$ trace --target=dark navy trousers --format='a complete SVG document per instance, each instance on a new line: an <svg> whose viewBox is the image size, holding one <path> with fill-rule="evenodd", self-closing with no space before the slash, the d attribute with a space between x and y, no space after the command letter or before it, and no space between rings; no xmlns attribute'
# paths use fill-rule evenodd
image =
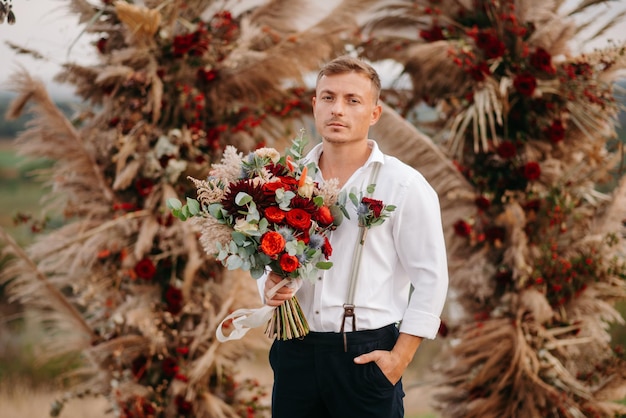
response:
<svg viewBox="0 0 626 418"><path fill-rule="evenodd" d="M324 333L312 332L303 338L285 341L275 340L269 354L270 363L274 373L274 382L272 398L272 418L403 418L404 414L402 380L393 386L374 362L362 365L354 364L353 359L362 354L376 350L392 350L400 332L394 324L380 329L347 333L347 353L344 349L343 333Z"/></svg>

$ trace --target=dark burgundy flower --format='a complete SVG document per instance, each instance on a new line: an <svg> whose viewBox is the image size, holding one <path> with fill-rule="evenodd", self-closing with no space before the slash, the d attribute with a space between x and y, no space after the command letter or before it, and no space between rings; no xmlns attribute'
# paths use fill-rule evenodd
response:
<svg viewBox="0 0 626 418"><path fill-rule="evenodd" d="M498 146L496 150L496 152L501 158L505 159L509 159L513 157L517 154L517 148L515 144L511 141L506 140L508 141L502 141Z"/></svg>
<svg viewBox="0 0 626 418"><path fill-rule="evenodd" d="M463 220L458 220L453 226L456 234L462 237L466 237L470 235L471 231L471 227L468 223Z"/></svg>
<svg viewBox="0 0 626 418"><path fill-rule="evenodd" d="M199 80L206 82L210 82L216 79L217 77L217 71L213 70L208 70L208 71L202 68L199 68L197 72L197 76Z"/></svg>
<svg viewBox="0 0 626 418"><path fill-rule="evenodd" d="M530 64L538 70L545 72L549 74L553 74L556 72L556 68L552 63L552 57L547 51L542 48L537 48L534 53L530 57Z"/></svg>
<svg viewBox="0 0 626 418"><path fill-rule="evenodd" d="M165 298L167 306L167 310L171 313L175 315L179 313L182 309L183 302L183 298L182 291L178 288L173 286L169 286L165 293Z"/></svg>
<svg viewBox="0 0 626 418"><path fill-rule="evenodd" d="M380 217L384 205L382 201L366 197L362 197L362 203L366 205L368 209L372 211L373 212L373 216L376 218Z"/></svg>
<svg viewBox="0 0 626 418"><path fill-rule="evenodd" d="M181 395L177 395L175 399L175 404L177 408L177 412L182 415L186 416L190 414L193 410L193 404L185 399L185 397Z"/></svg>
<svg viewBox="0 0 626 418"><path fill-rule="evenodd" d="M472 67L467 71L474 80L478 82L484 81L487 75L491 74L489 67L486 62L482 62L477 65L472 66Z"/></svg>
<svg viewBox="0 0 626 418"><path fill-rule="evenodd" d="M490 32L483 31L478 33L475 38L476 43L478 47L484 51L486 57L491 59L496 58L503 56L506 50L505 44L496 36Z"/></svg>
<svg viewBox="0 0 626 418"><path fill-rule="evenodd" d="M539 178L541 174L541 169L539 163L535 162L527 162L523 168L523 175L527 180L532 181L539 179Z"/></svg>
<svg viewBox="0 0 626 418"><path fill-rule="evenodd" d="M264 193L261 186L255 185L250 179L243 179L231 184L228 190L225 194L221 202L224 208L228 213L230 215L237 217L244 217L239 212L242 208L234 202L239 192L244 192L251 196L257 207L261 210L269 206L273 203L274 199Z"/></svg>
<svg viewBox="0 0 626 418"><path fill-rule="evenodd" d="M498 242L501 243L503 242L506 236L506 232L505 228L498 226L491 226L485 229L485 236L489 242L494 243Z"/></svg>
<svg viewBox="0 0 626 418"><path fill-rule="evenodd" d="M491 205L491 201L487 198L483 196L477 196L475 200L475 203L478 208L484 211L488 210L489 209Z"/></svg>
<svg viewBox="0 0 626 418"><path fill-rule="evenodd" d="M536 212L540 209L541 205L541 200L539 199L534 199L527 201L523 206L524 210L528 211L532 211Z"/></svg>
<svg viewBox="0 0 626 418"><path fill-rule="evenodd" d="M433 42L445 39L442 28L441 27L437 25L433 25L433 27L428 30L420 30L419 34L421 38L428 42Z"/></svg>
<svg viewBox="0 0 626 418"><path fill-rule="evenodd" d="M528 97L532 96L537 86L537 80L533 75L528 72L524 72L517 75L514 79L514 86L517 91L521 94Z"/></svg>
<svg viewBox="0 0 626 418"><path fill-rule="evenodd" d="M557 119L553 121L550 127L545 130L545 134L552 143L557 143L563 140L565 136L565 128L563 125L562 121Z"/></svg>
<svg viewBox="0 0 626 418"><path fill-rule="evenodd" d="M315 204L312 199L308 198L298 195L297 195L290 201L290 207L294 209L298 208L303 210L310 214L314 214L317 210L317 206Z"/></svg>
<svg viewBox="0 0 626 418"><path fill-rule="evenodd" d="M161 364L161 368L164 376L168 378L172 378L173 377L178 373L179 369L176 359L172 358L173 357L168 357L163 360Z"/></svg>
<svg viewBox="0 0 626 418"><path fill-rule="evenodd" d="M135 265L134 270L137 276L145 280L151 280L155 276L156 272L156 268L152 261L148 258L144 258Z"/></svg>
<svg viewBox="0 0 626 418"><path fill-rule="evenodd" d="M97 41L96 46L97 48L100 53L103 54L106 52L106 48L108 41L108 39L106 38L101 38Z"/></svg>
<svg viewBox="0 0 626 418"><path fill-rule="evenodd" d="M140 178L135 181L135 188L137 192L138 192L140 196L144 197L148 196L151 192L153 188L154 184L152 180L145 178Z"/></svg>

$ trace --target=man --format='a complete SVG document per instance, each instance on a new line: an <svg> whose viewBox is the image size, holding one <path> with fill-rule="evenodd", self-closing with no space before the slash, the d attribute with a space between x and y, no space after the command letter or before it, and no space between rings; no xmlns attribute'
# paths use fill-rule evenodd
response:
<svg viewBox="0 0 626 418"><path fill-rule="evenodd" d="M304 282L296 294L312 331L302 339L274 341L270 353L270 362L274 372L272 414L274 418L402 418L404 413L401 377L411 361L423 338L435 339L448 286L446 254L437 195L419 172L395 158L383 154L375 141L368 139L369 128L379 120L382 110L378 102L381 85L379 77L372 67L358 59L345 56L336 59L324 66L318 75L315 96L312 101L316 127L323 140L306 157L320 167L317 182L337 177L341 188L365 193L375 167L379 167L372 198L397 207L384 222L368 230L362 250L353 301L354 309L347 309L353 258L359 231L356 208L349 206L350 216L331 235L333 268L321 272L315 283ZM269 306L277 306L293 296L293 290L283 286L272 298L265 301ZM265 294L281 280L272 272L261 285Z"/></svg>

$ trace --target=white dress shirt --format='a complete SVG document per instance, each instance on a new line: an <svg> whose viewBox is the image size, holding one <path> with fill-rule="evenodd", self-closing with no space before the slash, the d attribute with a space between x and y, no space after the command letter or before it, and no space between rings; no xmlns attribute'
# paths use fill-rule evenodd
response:
<svg viewBox="0 0 626 418"><path fill-rule="evenodd" d="M372 151L366 163L352 175L342 188L348 192L354 187L365 195L373 166L377 162L382 163L372 198L397 207L383 224L371 227L366 235L354 300L357 331L375 329L400 322L400 332L431 339L436 337L448 287L447 259L438 198L435 191L418 171L393 157L383 154L374 140L368 140ZM321 270L318 278L312 282L304 281L296 294L311 330L321 332L340 332L344 310L343 305L347 302L353 254L357 244L358 220L355 207L348 198L347 209L350 215L330 236L332 255L329 260L334 264L330 270ZM318 163L323 147L319 144L306 156L307 160ZM257 280L263 298L265 276ZM352 330L351 319L347 319L345 328L348 332ZM317 182L323 183L322 174L318 172Z"/></svg>

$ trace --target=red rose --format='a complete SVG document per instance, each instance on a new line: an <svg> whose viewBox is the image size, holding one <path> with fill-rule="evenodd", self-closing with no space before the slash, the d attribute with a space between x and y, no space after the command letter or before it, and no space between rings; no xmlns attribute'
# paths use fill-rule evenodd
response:
<svg viewBox="0 0 626 418"><path fill-rule="evenodd" d="M288 224L296 229L304 231L309 229L311 225L311 217L309 213L302 209L296 208L286 212L285 218Z"/></svg>
<svg viewBox="0 0 626 418"><path fill-rule="evenodd" d="M145 280L151 280L156 273L156 268L151 260L147 258L144 258L135 265L134 270L137 276Z"/></svg>
<svg viewBox="0 0 626 418"><path fill-rule="evenodd" d="M563 140L565 136L565 128L561 120L554 120L549 128L545 130L546 135L551 142L557 143Z"/></svg>
<svg viewBox="0 0 626 418"><path fill-rule="evenodd" d="M539 179L539 178L541 174L541 170L540 165L536 162L528 162L523 168L523 175L527 180L532 181Z"/></svg>
<svg viewBox="0 0 626 418"><path fill-rule="evenodd" d="M285 245L285 240L283 236L279 233L274 231L269 231L262 236L260 246L262 252L271 257L276 255L280 253L284 249Z"/></svg>
<svg viewBox="0 0 626 418"><path fill-rule="evenodd" d="M502 141L498 146L496 150L496 152L501 158L505 159L509 159L515 156L517 153L516 145L511 141Z"/></svg>
<svg viewBox="0 0 626 418"><path fill-rule="evenodd" d="M298 181L298 180L292 177L286 176L281 176L279 178L285 189L286 190L291 190L293 191L297 189Z"/></svg>
<svg viewBox="0 0 626 418"><path fill-rule="evenodd" d="M535 77L531 74L527 72L519 74L514 78L514 86L517 91L521 94L528 97L532 96L535 90L537 85L537 81Z"/></svg>
<svg viewBox="0 0 626 418"><path fill-rule="evenodd" d="M283 188L287 188L279 179L278 181L274 181L263 184L262 189L265 194L270 195L275 195L276 190Z"/></svg>
<svg viewBox="0 0 626 418"><path fill-rule="evenodd" d="M468 223L463 220L459 220L453 225L455 233L460 236L465 237L469 236L471 232L471 227Z"/></svg>
<svg viewBox="0 0 626 418"><path fill-rule="evenodd" d="M361 202L367 206L370 211L371 209L373 213L376 218L380 217L380 215L384 206L382 201L365 197L363 197L361 201Z"/></svg>
<svg viewBox="0 0 626 418"><path fill-rule="evenodd" d="M325 227L333 223L334 219L330 210L327 206L321 206L315 213L315 220L323 227Z"/></svg>
<svg viewBox="0 0 626 418"><path fill-rule="evenodd" d="M265 216L269 222L275 223L279 223L283 221L285 217L285 213L283 210L276 206L271 206L265 209Z"/></svg>
<svg viewBox="0 0 626 418"><path fill-rule="evenodd" d="M550 54L542 48L538 48L530 57L530 62L533 67L541 71L543 71L549 74L555 74L556 70L552 63L552 58Z"/></svg>
<svg viewBox="0 0 626 418"><path fill-rule="evenodd" d="M282 270L288 273L295 271L298 267L299 263L298 259L294 256L287 254L289 253L284 253L280 258L279 263Z"/></svg>

